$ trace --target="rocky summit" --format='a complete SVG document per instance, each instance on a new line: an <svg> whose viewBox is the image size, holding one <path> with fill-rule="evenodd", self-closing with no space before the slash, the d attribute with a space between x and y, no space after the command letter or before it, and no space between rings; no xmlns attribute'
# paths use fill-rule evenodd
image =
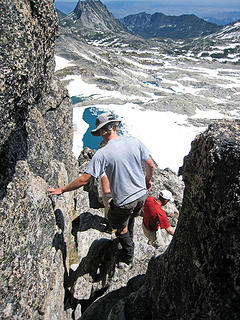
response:
<svg viewBox="0 0 240 320"><path fill-rule="evenodd" d="M104 4L100 1L90 0L84 1L79 1L76 6L73 12L68 15L62 19L60 19L60 24L62 27L66 27L74 29L79 31L83 34L89 36L94 33L95 34L103 32L121 32L126 31L119 21L115 19L113 15L109 12Z"/></svg>
<svg viewBox="0 0 240 320"><path fill-rule="evenodd" d="M97 84L112 91L124 93L124 99L134 99L141 108L144 99L144 108L160 108L154 99L163 98L163 107L167 110L175 99L181 96L182 104L178 114L196 114L191 105L193 100L208 111L212 100L211 109L225 111L229 118L233 118L238 106L238 55L234 53L236 62L230 54L222 60L214 61L204 55L189 50L182 55L175 51L177 44L170 41L149 48L150 42L135 36L126 36L103 34L101 39L85 38L68 30L60 36L56 48L56 39L59 34L58 21L52 0L10 1L0 3L2 28L0 44L0 93L1 137L0 144L1 160L0 221L0 259L1 263L0 292L0 319L14 320L127 319L137 320L162 319L195 319L236 320L239 316L239 261L240 163L239 120L228 119L216 120L194 140L178 176L169 169L162 170L157 167L153 179L153 187L150 194L155 195L161 187L173 191L175 201L167 210L172 226L176 226L175 235L165 251L156 249L148 244L141 227L142 217L137 217L134 237L135 245L134 267L128 270L117 268L116 257L118 246L115 235L106 232L106 221L102 208L92 208L89 201L89 191L82 189L55 197L47 197L47 188L65 185L83 171L95 150L83 149L78 159L72 154L73 132L72 104L69 93L64 86L72 80L66 76L81 76L88 85ZM217 40L237 49L237 25L225 30ZM72 64L54 73L55 50ZM180 89L194 84L196 89L201 88L201 100L197 95L179 94ZM91 101L91 95L87 96L81 107ZM224 102L217 100L220 94L226 95ZM115 102L124 104L117 94ZM212 74L214 80L206 77L207 72ZM133 97L128 92L142 93ZM174 82L177 75L181 87ZM195 81L189 78L189 74L196 76ZM142 74L147 76L143 83Z"/></svg>

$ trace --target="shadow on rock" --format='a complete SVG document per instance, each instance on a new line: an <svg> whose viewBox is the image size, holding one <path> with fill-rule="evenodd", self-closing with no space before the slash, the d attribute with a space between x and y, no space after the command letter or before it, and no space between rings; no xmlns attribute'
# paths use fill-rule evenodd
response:
<svg viewBox="0 0 240 320"><path fill-rule="evenodd" d="M64 217L62 212L60 209L56 209L54 212L55 217L56 221L56 224L61 231L62 232L56 232L53 239L52 246L55 248L56 252L59 250L62 252L62 256L64 269L64 284L65 284L68 278L68 272L66 264L67 254L67 247L66 243L64 239ZM54 204L53 202L53 206L54 208Z"/></svg>
<svg viewBox="0 0 240 320"><path fill-rule="evenodd" d="M72 228L75 229L77 228L77 231L81 231L80 232L89 230L90 228L95 229L101 232L104 232L106 228L107 219L98 215L93 215L93 214L89 212L85 212L81 214L80 213L79 217L74 220Z"/></svg>
<svg viewBox="0 0 240 320"><path fill-rule="evenodd" d="M82 232L86 231L90 229L95 229L101 232L105 232L106 230L107 223L107 219L98 215L93 215L93 214L89 212L85 212L81 214L72 222L72 235L74 236L75 240L76 246L78 246L77 241L77 232Z"/></svg>
<svg viewBox="0 0 240 320"><path fill-rule="evenodd" d="M111 280L114 275L118 256L118 246L119 242L118 237L112 240L104 238L94 240L89 248L87 255L81 260L76 270L69 269L69 275L65 282L65 296L64 309L73 309L73 319L74 317L75 310L81 307L81 312L84 312L96 299L100 297L108 290ZM77 232L84 232L90 229L94 229L102 232L106 231L107 219L89 212L82 212L72 223L72 234L74 235L76 246L78 246L77 239ZM91 277L90 282L99 283L100 286L98 286L94 289L93 287L90 295L88 299L76 299L74 296L74 288L78 279L87 274ZM57 223L61 224L61 220L58 216Z"/></svg>
<svg viewBox="0 0 240 320"><path fill-rule="evenodd" d="M0 146L0 197L1 201L6 195L7 191L7 186L12 179L16 171L15 167L19 160L25 160L27 156L28 149L27 142L27 136L28 136L25 126L22 129L13 131L5 143ZM22 118L22 115L19 114L19 118ZM18 116L16 114L16 119ZM22 127L22 123L21 126Z"/></svg>
<svg viewBox="0 0 240 320"><path fill-rule="evenodd" d="M79 277L85 274L89 274L91 277L93 282L102 282L102 286L104 287L108 281L108 279L113 277L115 271L115 267L117 259L116 259L118 247L118 239L111 240L103 238L93 242L89 249L87 256L82 259L79 265L75 271L70 268L69 277L67 283L67 287L72 287L78 278Z"/></svg>
<svg viewBox="0 0 240 320"><path fill-rule="evenodd" d="M75 271L70 268L69 276L65 284L65 293L64 308L65 310L70 309L69 308L73 310L73 319L75 319L75 311L80 304L82 314L95 300L103 295L107 291L109 287L109 283L114 275L115 271L117 251L118 249L118 239L111 240L102 238L93 242L89 249L87 256L82 259L79 265ZM92 278L92 282L102 282L102 289L92 289L89 299L76 299L73 294L74 290L74 286L76 283L77 279L86 274L90 274L88 275Z"/></svg>
<svg viewBox="0 0 240 320"><path fill-rule="evenodd" d="M72 314L72 318L75 319L75 311L80 304L81 308L81 313L85 313L84 312L94 301L100 297L107 291L108 287L108 286L96 291L92 290L91 294L89 298L90 299L79 299L75 298L70 290L66 289L65 293L66 291L64 302L64 308L66 311L69 307L70 308L73 310Z"/></svg>

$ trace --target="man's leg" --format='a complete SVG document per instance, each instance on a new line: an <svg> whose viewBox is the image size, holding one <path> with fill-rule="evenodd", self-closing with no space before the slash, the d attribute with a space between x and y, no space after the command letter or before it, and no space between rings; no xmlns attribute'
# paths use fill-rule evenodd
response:
<svg viewBox="0 0 240 320"><path fill-rule="evenodd" d="M131 263L133 259L134 249L134 244L128 230L128 223L132 213L132 208L125 208L119 207L114 205L113 201L111 201L110 204L110 209L108 214L108 218L110 223L113 228L117 229L116 236L117 236L122 247L121 251L120 252L119 261L127 263ZM130 223L131 231L133 230Z"/></svg>
<svg viewBox="0 0 240 320"><path fill-rule="evenodd" d="M132 239L133 239L134 225L135 222L134 217L130 217L128 224L128 231L131 238Z"/></svg>
<svg viewBox="0 0 240 320"><path fill-rule="evenodd" d="M141 198L129 204L117 208L114 204L112 200L110 204L109 217L109 221L113 228L117 227L117 234L120 243L122 247L121 254L121 261L129 264L133 261L134 251L133 233L134 225L134 217L139 215L141 208L143 204L143 199Z"/></svg>
<svg viewBox="0 0 240 320"><path fill-rule="evenodd" d="M140 212L141 209L144 203L144 197L140 197L142 198L138 199L131 203L123 206L123 208L128 209L130 215L127 226L122 230L118 230L120 234L119 239L119 241L123 248L122 253L123 251L123 256L126 259L127 263L131 263L133 261L134 253L134 244L133 237L135 217L139 216Z"/></svg>
<svg viewBox="0 0 240 320"><path fill-rule="evenodd" d="M106 194L103 193L102 195L102 199L104 206L104 214L106 221L106 225L105 232L109 233L110 234L114 233L114 229L111 226L108 219L108 213L110 208L111 194L106 195Z"/></svg>
<svg viewBox="0 0 240 320"><path fill-rule="evenodd" d="M156 233L156 239L155 243L157 247L163 251L165 251L167 248L170 242L168 237L172 237L169 235L168 235L167 231L165 229L161 229L159 228Z"/></svg>
<svg viewBox="0 0 240 320"><path fill-rule="evenodd" d="M132 263L134 254L134 243L131 237L127 227L126 227L122 230L118 230L119 234L118 239L119 237L119 241L122 247L121 252L120 261L124 262L128 264Z"/></svg>
<svg viewBox="0 0 240 320"><path fill-rule="evenodd" d="M156 241L157 237L156 236L156 232L154 231L148 230L142 221L142 227L144 234L148 239L150 244L151 244Z"/></svg>

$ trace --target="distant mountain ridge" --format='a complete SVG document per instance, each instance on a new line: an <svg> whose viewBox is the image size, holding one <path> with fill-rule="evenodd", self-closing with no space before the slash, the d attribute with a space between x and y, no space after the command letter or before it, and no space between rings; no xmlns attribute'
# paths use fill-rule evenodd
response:
<svg viewBox="0 0 240 320"><path fill-rule="evenodd" d="M58 13L61 27L68 28L72 33L88 37L100 36L98 34L109 33L124 33L125 35L131 33L134 35L142 37L146 39L151 38L160 38L183 39L191 38L208 35L219 30L221 27L215 24L208 22L193 15L171 16L167 16L161 13L148 14L144 12L132 15L130 15L119 20L114 17L112 13L110 13L105 5L99 0L88 0L82 1L80 0L73 11L68 15L64 17Z"/></svg>
<svg viewBox="0 0 240 320"><path fill-rule="evenodd" d="M207 35L218 31L221 27L215 24L208 22L193 15L169 16L164 15L166 14L160 13L148 14L144 12L132 15L120 19L121 23L131 32L137 35L139 35L145 38L163 37L167 38L178 39L194 38L195 37Z"/></svg>
<svg viewBox="0 0 240 320"><path fill-rule="evenodd" d="M213 16L207 16L203 18L206 21L214 23L218 25L224 26L228 25L232 23L234 23L240 20L240 11L232 11L234 12L229 12L220 14Z"/></svg>

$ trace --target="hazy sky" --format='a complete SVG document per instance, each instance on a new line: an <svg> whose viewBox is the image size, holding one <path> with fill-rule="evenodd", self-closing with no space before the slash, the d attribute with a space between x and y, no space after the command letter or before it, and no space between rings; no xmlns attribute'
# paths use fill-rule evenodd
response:
<svg viewBox="0 0 240 320"><path fill-rule="evenodd" d="M203 5L212 6L218 7L216 6L234 7L238 7L240 10L240 1L238 0L201 0L201 4L196 4L199 3L198 0L137 0L139 1L133 0L128 0L128 2L144 2L148 1L151 2L155 2L162 5L167 5L171 4L184 5L199 6ZM126 0L101 0L102 3L115 2L126 2ZM78 0L55 0L55 2L73 2L77 4Z"/></svg>
<svg viewBox="0 0 240 320"><path fill-rule="evenodd" d="M145 2L147 1L152 2L156 2L157 4L166 5L175 5L173 4L181 5L202 6L202 5L206 6L206 5L211 7L212 6L216 7L218 6L233 7L237 8L237 6L240 10L240 1L238 0L201 0L200 5L198 1L199 0L137 0L139 1L133 0L128 0L128 2ZM115 2L126 2L126 0L101 0L102 3ZM55 2L73 2L78 3L78 0L55 0Z"/></svg>
<svg viewBox="0 0 240 320"><path fill-rule="evenodd" d="M109 7L110 11L114 12L123 13L128 11L134 14L140 12L144 11L148 13L161 12L171 15L189 14L193 13L199 16L213 16L219 13L224 12L231 12L236 11L240 12L240 0L137 0L139 1L133 0L101 0L101 2L105 4ZM78 2L78 0L55 0L55 4L60 3L71 3L74 7Z"/></svg>
<svg viewBox="0 0 240 320"><path fill-rule="evenodd" d="M235 5L233 4L240 6L240 4L239 0L201 0L201 4L216 5L223 4L227 6L228 5ZM168 4L172 3L179 4L187 4L196 5L197 2L198 4L198 0L151 0L148 2L154 2L162 4ZM127 1L125 0L102 0L103 3L112 2L116 1L120 2ZM137 2L145 2L148 0L139 0ZM135 2L137 1L135 0L128 0L128 2ZM69 0L69 1L74 2L73 0Z"/></svg>

